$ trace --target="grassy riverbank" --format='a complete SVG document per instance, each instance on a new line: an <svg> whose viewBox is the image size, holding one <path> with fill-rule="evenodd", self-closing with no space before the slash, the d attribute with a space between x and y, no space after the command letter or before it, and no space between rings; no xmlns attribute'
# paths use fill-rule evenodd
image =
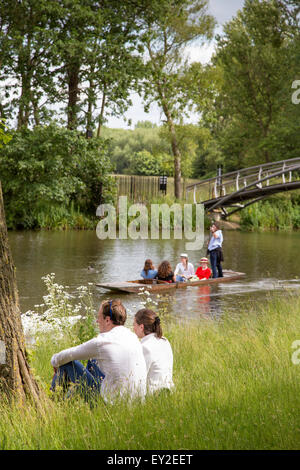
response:
<svg viewBox="0 0 300 470"><path fill-rule="evenodd" d="M29 405L23 409L7 406L2 399L0 406L0 447L4 449L300 449L299 397L300 393L300 366L292 363L292 343L300 337L300 296L287 294L285 299L274 299L263 306L252 304L236 318L225 317L219 322L205 318L188 325L169 324L164 331L172 343L174 354L174 381L177 389L170 395L146 398L145 403L118 404L114 407L104 405L100 402L92 409L82 401L70 401L63 402L46 399L44 406L46 415L42 417ZM68 339L56 341L44 338L40 340L31 360L37 376L46 390L52 374L49 362L52 353L70 344Z"/></svg>
<svg viewBox="0 0 300 470"><path fill-rule="evenodd" d="M241 228L244 231L291 231L300 229L300 192L296 191L292 194L282 194L272 197L268 200L253 204L230 217L227 224L224 224L224 228L235 229ZM95 230L100 218L93 215L84 213L72 203L68 206L48 206L40 207L37 215L36 213L36 224L35 229L48 230ZM148 213L150 226L151 206L153 204L166 205L170 207L176 203L180 205L182 209L182 227L184 230L184 205L187 201L176 201L173 196L167 195L168 196L154 197L145 203ZM195 207L193 207L191 219L192 230L196 230L196 216ZM213 214L209 217L205 213L204 225L205 229L209 229L210 221L215 215ZM127 215L127 226L140 215L138 213L133 216ZM170 212L170 230L174 231L174 213ZM119 215L117 209L116 220L117 230L119 226ZM7 218L9 227L13 228L8 213ZM128 200L128 208L135 202ZM163 222L160 217L160 229Z"/></svg>
<svg viewBox="0 0 300 470"><path fill-rule="evenodd" d="M300 229L300 194L298 190L290 194L282 194L269 198L268 200L251 205L240 212L240 225L243 230L252 231L262 231L273 230L288 231Z"/></svg>

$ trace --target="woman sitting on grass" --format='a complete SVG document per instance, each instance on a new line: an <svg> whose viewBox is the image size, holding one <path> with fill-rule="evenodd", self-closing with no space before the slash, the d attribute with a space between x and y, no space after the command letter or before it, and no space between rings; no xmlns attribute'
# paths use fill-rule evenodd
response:
<svg viewBox="0 0 300 470"><path fill-rule="evenodd" d="M146 259L143 270L142 270L140 274L143 279L153 279L157 275L157 271L153 265L152 260L150 259Z"/></svg>
<svg viewBox="0 0 300 470"><path fill-rule="evenodd" d="M169 262L165 260L166 261L161 262L158 268L158 272L154 279L156 279L170 283L176 282L175 281L175 276L172 270L172 268Z"/></svg>
<svg viewBox="0 0 300 470"><path fill-rule="evenodd" d="M162 329L160 323L160 319L155 312L150 309L144 308L137 312L134 319L134 330L136 334L141 341L143 352L146 364L147 376L147 391L151 393L162 389L166 389L170 390L174 386L172 378L173 368L173 355L171 346L168 340L162 336Z"/></svg>

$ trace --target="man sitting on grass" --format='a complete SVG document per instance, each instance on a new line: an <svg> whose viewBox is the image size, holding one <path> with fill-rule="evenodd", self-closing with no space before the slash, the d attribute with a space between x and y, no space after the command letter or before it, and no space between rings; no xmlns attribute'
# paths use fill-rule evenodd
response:
<svg viewBox="0 0 300 470"><path fill-rule="evenodd" d="M125 308L120 300L104 301L99 308L97 322L101 333L97 337L78 346L67 349L53 355L51 362L55 372L51 388L54 392L57 383L61 385L69 384L71 382L78 384L84 389L85 395L89 391L100 393L105 401L112 401L115 397L124 395L132 397L138 396L143 397L146 392L146 380L147 376L145 362L141 345L136 335L124 326L127 317ZM89 360L86 369L78 360Z"/></svg>

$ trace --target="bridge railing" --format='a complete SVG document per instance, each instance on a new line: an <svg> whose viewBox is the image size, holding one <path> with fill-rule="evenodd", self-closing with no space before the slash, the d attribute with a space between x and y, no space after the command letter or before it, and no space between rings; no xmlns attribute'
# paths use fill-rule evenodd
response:
<svg viewBox="0 0 300 470"><path fill-rule="evenodd" d="M218 176L204 180L195 184L186 186L186 199L189 200L191 195L194 203L201 202L225 196L228 194L236 192L253 184L260 188L274 184L290 182L299 178L299 172L300 158L292 159L280 161L258 165L251 167L231 172Z"/></svg>

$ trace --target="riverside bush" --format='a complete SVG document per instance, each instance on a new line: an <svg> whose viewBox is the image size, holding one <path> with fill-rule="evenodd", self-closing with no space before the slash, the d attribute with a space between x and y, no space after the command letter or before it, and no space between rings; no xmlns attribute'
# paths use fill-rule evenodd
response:
<svg viewBox="0 0 300 470"><path fill-rule="evenodd" d="M53 123L47 126L37 126L33 130L25 129L13 132L11 141L0 150L0 179L2 186L8 228L12 229L21 228L29 229L34 228L91 228L95 225L96 217L96 210L102 196L102 202L110 202L113 198L115 184L109 174L112 170L107 149L108 142L103 139L87 139L77 132L59 127Z"/></svg>
<svg viewBox="0 0 300 470"><path fill-rule="evenodd" d="M264 202L256 203L247 207L241 211L240 218L241 228L248 230L291 230L300 228L300 209L299 198L296 196L290 198L279 196L278 197L274 197Z"/></svg>

